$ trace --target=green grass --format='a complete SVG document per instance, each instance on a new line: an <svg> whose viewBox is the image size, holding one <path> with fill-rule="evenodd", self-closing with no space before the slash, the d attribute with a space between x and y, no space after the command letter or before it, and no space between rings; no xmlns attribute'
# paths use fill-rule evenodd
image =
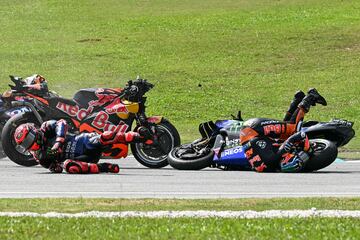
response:
<svg viewBox="0 0 360 240"><path fill-rule="evenodd" d="M299 218L265 219L258 219L184 218L173 219L165 218L156 219L142 218L114 218L110 219L94 218L80 218L76 219L64 218L56 219L52 218L10 217L0 217L0 239L132 239L292 239L357 239L360 233L359 226L360 220L353 218L319 218L315 217L304 219ZM43 213L52 211L73 213L85 211L127 211L178 210L253 210L260 211L273 209L278 210L309 209L314 207L318 209L360 210L360 198L275 198L271 199L227 199L205 200L145 199L0 199L0 211L29 211Z"/></svg>
<svg viewBox="0 0 360 240"><path fill-rule="evenodd" d="M116 87L123 86L127 80L139 74L157 85L148 95L148 114L162 114L171 120L179 129L184 141L189 141L196 137L197 125L203 121L225 118L241 109L245 118L261 117L281 118L289 103L295 90L316 87L328 100L329 106L312 108L306 119L328 120L335 117L356 121L355 128L359 132L360 104L360 2L336 0L282 0L278 1L262 0L255 1L245 0L232 1L202 0L167 0L141 1L107 0L102 1L86 0L1 0L0 5L0 76L1 80L0 89L7 89L7 75L12 74L24 76L41 72L49 81L50 88L69 98L76 89L101 86ZM346 149L360 149L360 140L355 138Z"/></svg>
<svg viewBox="0 0 360 240"><path fill-rule="evenodd" d="M299 219L254 219L250 220L240 219L219 219L215 218L205 219L191 219L187 218L177 219L145 219L147 218L107 219L86 218L78 219L56 219L34 218L24 217L18 218L0 217L0 238L3 239L357 239L360 234L360 219L345 218L337 219L321 218Z"/></svg>
<svg viewBox="0 0 360 240"><path fill-rule="evenodd" d="M87 211L142 211L165 210L252 210L256 211L271 210L283 210L300 209L307 210L312 208L328 210L334 209L345 210L360 210L360 198L283 198L261 199L240 199L192 200L160 199L92 199L84 198L57 199L45 198L43 199L0 199L0 207L1 211L28 211L42 213L54 211L59 212L66 212L73 213Z"/></svg>

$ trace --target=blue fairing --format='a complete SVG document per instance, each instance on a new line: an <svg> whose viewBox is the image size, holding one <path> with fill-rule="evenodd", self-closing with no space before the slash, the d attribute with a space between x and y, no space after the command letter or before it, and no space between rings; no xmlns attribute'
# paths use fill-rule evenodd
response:
<svg viewBox="0 0 360 240"><path fill-rule="evenodd" d="M215 153L213 161L219 165L227 166L228 165L234 165L238 166L249 167L249 164L247 159L246 158L245 153L242 146L237 146L232 148L226 149L222 152L220 158L218 158L217 154L219 150L220 149L214 149Z"/></svg>

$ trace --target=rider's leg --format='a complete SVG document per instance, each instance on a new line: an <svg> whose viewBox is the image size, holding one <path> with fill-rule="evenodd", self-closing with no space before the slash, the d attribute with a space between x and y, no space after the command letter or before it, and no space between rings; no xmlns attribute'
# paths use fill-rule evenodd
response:
<svg viewBox="0 0 360 240"><path fill-rule="evenodd" d="M151 136L148 129L146 128L139 128L137 132L130 131L130 132L123 133L125 132L115 132L109 131L103 132L100 136L100 144L103 145L108 145L120 143L125 143L125 144L129 143L138 142L144 142L148 144L152 143L151 139L150 141Z"/></svg>
<svg viewBox="0 0 360 240"><path fill-rule="evenodd" d="M64 168L68 173L73 174L85 174L90 173L97 174L95 173L107 172L118 173L119 171L119 167L117 164L103 163L96 164L94 163L90 163L74 160L69 159L64 162Z"/></svg>
<svg viewBox="0 0 360 240"><path fill-rule="evenodd" d="M303 92L300 90L296 92L293 99L290 104L289 108L285 114L283 121L289 121L291 117L295 111L297 109L298 105L305 96L304 92Z"/></svg>
<svg viewBox="0 0 360 240"><path fill-rule="evenodd" d="M326 100L320 95L316 89L313 88L309 90L307 94L301 101L298 105L296 110L295 111L292 115L286 126L286 131L285 135L289 136L296 132L300 130L305 114L309 111L311 106L315 106L316 103L326 106L327 104Z"/></svg>

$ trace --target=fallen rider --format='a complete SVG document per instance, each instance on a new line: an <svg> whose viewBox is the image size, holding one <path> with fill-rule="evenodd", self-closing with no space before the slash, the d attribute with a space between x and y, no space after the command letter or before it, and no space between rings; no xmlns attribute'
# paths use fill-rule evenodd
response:
<svg viewBox="0 0 360 240"><path fill-rule="evenodd" d="M77 135L73 135L67 134L67 124L65 120L50 120L43 123L38 130L32 123L21 124L15 131L14 136L16 143L30 152L40 165L54 173L61 173L64 168L66 172L73 174L100 173L104 172L119 173L119 166L116 164L106 163L97 163L101 156L103 149L107 146L120 143L127 144L135 142L144 142L149 138L150 134L146 128L141 128L136 132L117 132L107 131L101 134L95 133L84 133Z"/></svg>
<svg viewBox="0 0 360 240"><path fill-rule="evenodd" d="M320 95L316 89L310 89L306 95L300 91L296 93L283 121L279 121L274 119L258 118L250 119L245 122L243 128L240 133L240 143L244 146L246 157L253 170L260 172L274 172L278 170L280 162L280 170L283 172L298 172L302 170L309 158L312 150L310 146L309 139L305 133L300 131L305 114L309 111L311 106L315 106L316 104L327 105L325 98ZM277 148L274 139L279 139L284 142Z"/></svg>

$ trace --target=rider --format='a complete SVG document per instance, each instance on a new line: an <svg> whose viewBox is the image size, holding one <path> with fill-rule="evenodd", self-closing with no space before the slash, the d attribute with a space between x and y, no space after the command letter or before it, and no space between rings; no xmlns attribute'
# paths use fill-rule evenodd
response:
<svg viewBox="0 0 360 240"><path fill-rule="evenodd" d="M33 92L35 94L45 94L48 92L48 88L46 79L42 76L38 74L35 74L31 76L24 79L24 84L22 87L27 89L29 92Z"/></svg>
<svg viewBox="0 0 360 240"><path fill-rule="evenodd" d="M117 132L107 131L100 134L94 133L83 133L76 136L67 134L67 124L65 120L50 120L43 123L39 130L30 123L20 125L15 131L14 136L16 143L29 151L39 163L39 164L55 173L60 173L64 170L69 173L93 173L106 172L119 173L119 167L117 164L103 163L94 163L100 159L103 148L109 145L120 143L127 143L149 141L150 134L146 128L141 128L136 132Z"/></svg>
<svg viewBox="0 0 360 240"><path fill-rule="evenodd" d="M240 133L240 142L244 146L246 156L253 170L260 172L273 172L280 169L283 172L297 172L303 169L306 162L309 158L309 153L311 150L308 138L305 133L300 131L304 116L309 110L311 106L315 106L316 103L326 106L327 104L326 100L319 94L317 90L313 88L308 91L306 96L301 90L296 93L284 118L282 121L264 118L256 118L247 120L244 124L244 126ZM285 141L280 145L277 141Z"/></svg>

